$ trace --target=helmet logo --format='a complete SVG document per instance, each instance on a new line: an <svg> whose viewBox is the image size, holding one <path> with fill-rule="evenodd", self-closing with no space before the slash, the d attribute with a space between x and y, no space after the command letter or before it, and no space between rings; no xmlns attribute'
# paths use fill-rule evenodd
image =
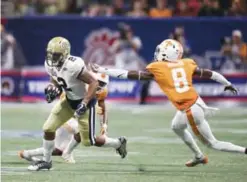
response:
<svg viewBox="0 0 247 182"><path fill-rule="evenodd" d="M173 45L171 41L167 41L165 45L166 50L168 47Z"/></svg>
<svg viewBox="0 0 247 182"><path fill-rule="evenodd" d="M101 77L104 79L106 76L106 74L101 74Z"/></svg>
<svg viewBox="0 0 247 182"><path fill-rule="evenodd" d="M62 41L60 44L62 49L67 49L69 46L66 42Z"/></svg>

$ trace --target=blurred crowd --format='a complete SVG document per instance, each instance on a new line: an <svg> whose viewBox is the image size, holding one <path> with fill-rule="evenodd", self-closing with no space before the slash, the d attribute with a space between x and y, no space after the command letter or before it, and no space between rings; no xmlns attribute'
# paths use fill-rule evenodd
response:
<svg viewBox="0 0 247 182"><path fill-rule="evenodd" d="M184 16L243 16L247 15L246 10L247 0L2 0L1 8L2 16L27 16L45 14L45 15L68 14L78 14L82 16L94 17L95 16L120 16L143 17L161 17Z"/></svg>

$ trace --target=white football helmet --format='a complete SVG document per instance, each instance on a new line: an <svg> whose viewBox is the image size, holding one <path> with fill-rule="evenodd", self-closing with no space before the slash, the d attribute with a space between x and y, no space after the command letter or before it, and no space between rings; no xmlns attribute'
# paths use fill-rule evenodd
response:
<svg viewBox="0 0 247 182"><path fill-rule="evenodd" d="M162 43L157 46L154 55L154 59L157 61L176 61L182 58L183 54L183 48L181 44L177 41L172 39L167 39L162 42Z"/></svg>
<svg viewBox="0 0 247 182"><path fill-rule="evenodd" d="M98 81L104 83L105 85L101 87L105 87L109 82L109 76L103 73L96 73L96 77Z"/></svg>

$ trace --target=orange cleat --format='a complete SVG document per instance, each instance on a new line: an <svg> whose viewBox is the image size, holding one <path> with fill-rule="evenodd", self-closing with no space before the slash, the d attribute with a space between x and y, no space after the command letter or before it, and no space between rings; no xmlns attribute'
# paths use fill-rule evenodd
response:
<svg viewBox="0 0 247 182"><path fill-rule="evenodd" d="M185 165L188 167L193 167L199 164L207 164L208 162L208 157L206 156L204 156L200 158L195 158L192 160L188 161Z"/></svg>

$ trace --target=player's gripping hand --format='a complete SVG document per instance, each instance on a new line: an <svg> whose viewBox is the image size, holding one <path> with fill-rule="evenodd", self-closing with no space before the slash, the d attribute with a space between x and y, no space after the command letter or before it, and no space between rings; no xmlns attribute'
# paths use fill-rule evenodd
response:
<svg viewBox="0 0 247 182"><path fill-rule="evenodd" d="M82 115L86 113L85 112L87 111L87 104L85 102L81 102L83 103L79 104L76 110L74 115L76 115L74 116L78 118Z"/></svg>
<svg viewBox="0 0 247 182"><path fill-rule="evenodd" d="M55 100L57 96L58 96L62 93L62 89L59 87L54 86L56 85L50 84L45 88L45 94L47 102L50 103L54 100Z"/></svg>
<svg viewBox="0 0 247 182"><path fill-rule="evenodd" d="M234 94L237 95L238 93L237 89L232 85L228 85L230 86L225 86L224 91L230 90L228 91L230 91Z"/></svg>
<svg viewBox="0 0 247 182"><path fill-rule="evenodd" d="M102 124L100 132L101 135L107 135L107 124Z"/></svg>

